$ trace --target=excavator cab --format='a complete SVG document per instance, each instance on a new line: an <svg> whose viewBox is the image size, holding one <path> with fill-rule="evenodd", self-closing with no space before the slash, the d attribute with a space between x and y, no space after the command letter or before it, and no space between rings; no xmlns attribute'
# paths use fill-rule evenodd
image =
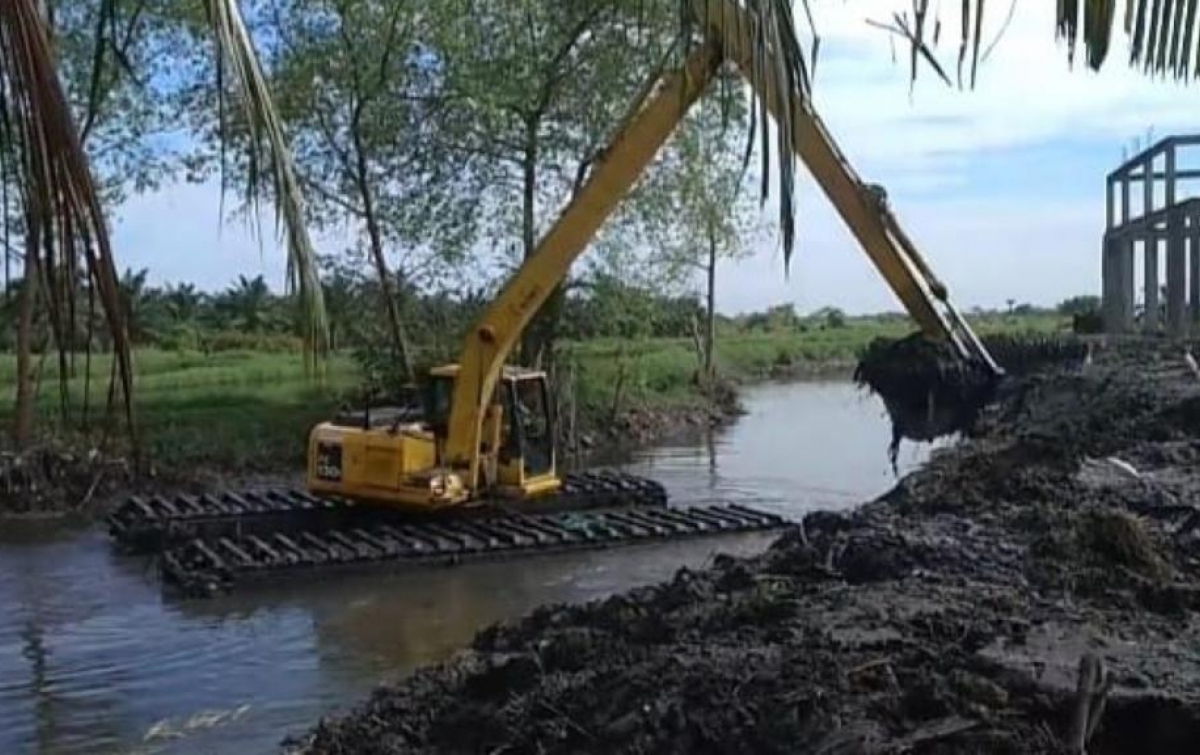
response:
<svg viewBox="0 0 1200 755"><path fill-rule="evenodd" d="M526 498L557 490L560 484L557 476L555 443L556 427L546 373L507 365L495 388L492 401L483 417L479 452L480 466L480 486L505 497ZM459 370L458 365L448 365L432 370L426 394L427 418L438 445L438 459L443 458L443 443L448 434L454 387Z"/></svg>

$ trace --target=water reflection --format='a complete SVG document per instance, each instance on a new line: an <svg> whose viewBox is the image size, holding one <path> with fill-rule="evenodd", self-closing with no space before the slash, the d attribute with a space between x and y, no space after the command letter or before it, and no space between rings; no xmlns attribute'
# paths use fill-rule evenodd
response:
<svg viewBox="0 0 1200 755"><path fill-rule="evenodd" d="M257 588L209 602L165 601L142 560L116 557L100 532L17 535L10 531L0 535L0 634L0 753L160 753L273 752L283 735L303 730L321 715L360 702L374 686L456 652L484 625L528 612L542 603L583 601L670 577L679 566L703 567L717 552L752 553L766 546L769 536L754 535L383 574L332 577ZM843 506L880 494L894 482L886 458L887 428L878 406L843 383L763 387L748 398L749 414L731 429L643 454L629 462L632 470L664 480L674 500L690 503L738 500L796 517L813 507ZM904 465L915 465L924 455L907 450Z"/></svg>
<svg viewBox="0 0 1200 755"><path fill-rule="evenodd" d="M757 388L748 404L748 413L729 429L708 433L692 442L670 445L647 452L628 466L634 471L664 480L675 500L702 503L734 501L766 508L793 518L813 509L847 507L882 494L896 483L896 473L891 469L886 452L891 433L881 403L845 382L828 381L768 385ZM928 458L929 446L907 444L901 451L898 467L901 476Z"/></svg>

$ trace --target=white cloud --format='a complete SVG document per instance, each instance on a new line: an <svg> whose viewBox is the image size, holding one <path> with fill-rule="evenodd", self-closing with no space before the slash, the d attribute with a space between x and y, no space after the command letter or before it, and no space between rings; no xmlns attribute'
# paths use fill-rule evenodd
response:
<svg viewBox="0 0 1200 755"><path fill-rule="evenodd" d="M1152 127L1159 133L1195 127L1196 89L1171 82L1149 79L1127 65L1128 45L1118 28L1107 64L1099 74L1086 69L1079 49L1074 66L1068 66L1066 44L1055 40L1055 4L1046 0L1018 3L1012 21L989 59L981 62L975 90L947 89L925 65L913 94L909 93L907 50L897 41L897 62L892 62L887 34L864 23L867 16L887 19L893 11L912 7L903 0L874 0L867 2L816 3L817 26L829 59L818 68L815 98L818 108L853 158L890 171L920 167L924 161L952 155L969 157L974 151L1061 140L1110 140L1115 162L1122 146ZM945 2L940 54L952 77L958 42L958 3ZM988 26L993 36L999 32L1008 3L988 3Z"/></svg>

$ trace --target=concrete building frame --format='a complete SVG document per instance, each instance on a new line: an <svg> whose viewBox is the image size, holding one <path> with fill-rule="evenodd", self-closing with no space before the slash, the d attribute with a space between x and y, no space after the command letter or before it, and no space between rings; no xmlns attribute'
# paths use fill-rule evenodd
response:
<svg viewBox="0 0 1200 755"><path fill-rule="evenodd" d="M1196 168L1182 169L1179 159L1187 154L1181 148L1200 144L1200 134L1167 137L1130 159L1108 175L1106 185L1106 223L1102 253L1102 308L1106 332L1116 334L1137 332L1183 337L1200 330L1200 197L1183 197L1180 183L1200 178L1200 159ZM1139 252L1143 279L1142 308L1137 312L1136 275ZM1165 284L1160 279L1160 255L1165 253ZM1133 202L1140 198L1140 212L1134 211ZM1135 185L1140 191L1140 197L1133 195Z"/></svg>

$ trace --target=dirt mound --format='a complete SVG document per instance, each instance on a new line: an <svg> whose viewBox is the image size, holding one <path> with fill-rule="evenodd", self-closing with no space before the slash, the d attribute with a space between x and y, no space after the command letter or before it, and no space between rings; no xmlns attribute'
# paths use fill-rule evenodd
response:
<svg viewBox="0 0 1200 755"><path fill-rule="evenodd" d="M1116 360L1101 366L1024 378L981 418L974 436L936 456L888 495L846 513L811 513L757 558L721 558L707 571L680 571L672 581L585 605L544 607L518 622L490 627L462 656L377 692L365 705L343 717L323 721L287 748L307 753L562 753L595 752L716 753L1078 753L1085 739L1092 755L1193 753L1200 738L1200 470L1200 429L1194 421L1200 381ZM1078 692L1080 676L1096 683Z"/></svg>
<svg viewBox="0 0 1200 755"><path fill-rule="evenodd" d="M980 340L998 365L1010 376L1027 376L1045 369L1052 369L1081 363L1093 348L1087 341L1076 337L1056 334L1038 334L1034 333L1018 334L1002 333L983 336Z"/></svg>

